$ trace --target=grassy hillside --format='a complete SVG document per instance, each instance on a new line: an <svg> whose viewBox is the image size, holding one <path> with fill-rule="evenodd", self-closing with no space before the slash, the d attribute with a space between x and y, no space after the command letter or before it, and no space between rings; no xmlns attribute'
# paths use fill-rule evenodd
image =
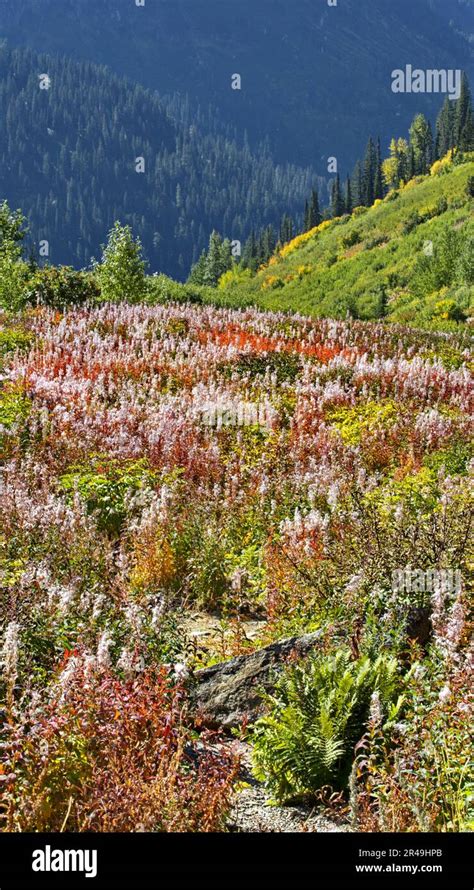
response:
<svg viewBox="0 0 474 890"><path fill-rule="evenodd" d="M474 155L452 160L446 159L433 165L430 175L415 178L398 190L394 190L370 208L355 208L352 214L324 222L320 226L284 245L274 258L253 277L237 268L220 281L217 300L233 305L252 303L264 308L296 311L310 315L343 317L349 312L353 316L365 319L386 316L391 320L413 323L460 320L472 314L474 299L472 260L474 231L473 200L469 193L469 182L474 174Z"/></svg>

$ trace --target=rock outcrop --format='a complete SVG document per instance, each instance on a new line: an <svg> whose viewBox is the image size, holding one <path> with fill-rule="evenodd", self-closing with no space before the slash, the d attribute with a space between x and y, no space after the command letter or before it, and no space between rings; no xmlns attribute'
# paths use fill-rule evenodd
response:
<svg viewBox="0 0 474 890"><path fill-rule="evenodd" d="M210 728L230 728L238 726L245 720L252 722L263 712L262 691L272 692L276 676L290 656L303 657L320 644L323 633L319 631L298 637L289 638L272 644L247 655L239 656L231 660L194 672L191 694L193 711L202 724Z"/></svg>

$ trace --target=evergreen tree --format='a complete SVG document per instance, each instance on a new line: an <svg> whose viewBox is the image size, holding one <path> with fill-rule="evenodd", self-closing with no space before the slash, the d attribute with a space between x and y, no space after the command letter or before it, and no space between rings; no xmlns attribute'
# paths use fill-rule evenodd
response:
<svg viewBox="0 0 474 890"><path fill-rule="evenodd" d="M304 230L305 232L309 231L310 227L309 222L309 206L307 198L305 201L304 218Z"/></svg>
<svg viewBox="0 0 474 890"><path fill-rule="evenodd" d="M351 214L353 209L352 194L351 181L349 176L347 175L346 179L345 198L345 211L347 214Z"/></svg>
<svg viewBox="0 0 474 890"><path fill-rule="evenodd" d="M339 174L336 174L336 177L332 184L331 205L331 210L333 218L341 216L344 214L345 206L341 191Z"/></svg>
<svg viewBox="0 0 474 890"><path fill-rule="evenodd" d="M208 286L216 287L221 275L230 267L231 256L230 255L230 243L228 252L229 264L227 267L227 252L225 248L221 237L218 232L214 230L211 234L209 241L207 256L203 278L203 283Z"/></svg>
<svg viewBox="0 0 474 890"><path fill-rule="evenodd" d="M261 250L262 262L266 263L274 253L276 244L275 233L273 228L270 224L262 233L262 245Z"/></svg>
<svg viewBox="0 0 474 890"><path fill-rule="evenodd" d="M377 141L375 163L374 186L374 199L382 199L384 195L382 172L382 163L380 139L379 137Z"/></svg>
<svg viewBox="0 0 474 890"><path fill-rule="evenodd" d="M462 151L469 151L474 150L474 121L470 90L467 75L463 73L461 84L461 89L459 98L456 102L456 106L454 116L454 141L456 146Z"/></svg>
<svg viewBox="0 0 474 890"><path fill-rule="evenodd" d="M436 157L439 159L445 156L448 151L452 149L455 143L454 128L454 119L455 109L454 104L447 95L441 110L438 115L436 123L436 140L435 147Z"/></svg>
<svg viewBox="0 0 474 890"><path fill-rule="evenodd" d="M206 250L203 250L197 262L193 266L190 273L188 280L191 284L204 285L204 277L206 269L207 255Z"/></svg>
<svg viewBox="0 0 474 890"><path fill-rule="evenodd" d="M221 276L232 267L233 260L231 249L231 243L229 239L222 239L219 233L215 230L210 234L208 251L203 251L198 261L192 268L188 281L191 283L212 287L216 287Z"/></svg>
<svg viewBox="0 0 474 890"><path fill-rule="evenodd" d="M253 230L247 240L246 240L242 251L241 264L243 268L248 268L252 271L256 271L257 265L257 248L255 232Z"/></svg>
<svg viewBox="0 0 474 890"><path fill-rule="evenodd" d="M385 284L380 284L377 288L375 292L375 318L382 318L387 315L388 305L388 300L387 289Z"/></svg>
<svg viewBox="0 0 474 890"><path fill-rule="evenodd" d="M294 228L294 224L292 218L288 214L284 214L281 221L280 228L280 242L283 244L287 243L292 240L293 236Z"/></svg>
<svg viewBox="0 0 474 890"><path fill-rule="evenodd" d="M308 231L319 225L322 220L319 203L318 191L314 188L311 193L310 201L306 205L304 231Z"/></svg>
<svg viewBox="0 0 474 890"><path fill-rule="evenodd" d="M413 153L413 175L418 175L427 173L433 160L433 137L431 125L423 114L417 114L412 123L410 129L410 148Z"/></svg>
<svg viewBox="0 0 474 890"><path fill-rule="evenodd" d="M220 275L224 274L227 271L231 268L233 260L232 255L232 249L230 240L227 238L225 238L222 243L220 252L221 268Z"/></svg>
<svg viewBox="0 0 474 890"><path fill-rule="evenodd" d="M415 175L415 162L414 149L412 145L408 145L405 157L404 164L402 165L403 175L402 177L404 182L407 182L412 179Z"/></svg>
<svg viewBox="0 0 474 890"><path fill-rule="evenodd" d="M364 200L363 187L363 175L361 162L358 160L355 166L352 179L352 196L354 207L363 205Z"/></svg>
<svg viewBox="0 0 474 890"><path fill-rule="evenodd" d="M368 142L364 159L363 170L363 199L362 203L366 206L371 206L375 198L375 184L377 161L376 149L372 137L370 137Z"/></svg>

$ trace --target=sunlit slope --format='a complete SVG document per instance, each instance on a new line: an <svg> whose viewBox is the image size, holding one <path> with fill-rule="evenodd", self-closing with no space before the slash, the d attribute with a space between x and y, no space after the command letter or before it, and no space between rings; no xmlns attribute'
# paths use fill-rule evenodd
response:
<svg viewBox="0 0 474 890"><path fill-rule="evenodd" d="M473 303L472 270L467 269L473 246L473 200L469 183L474 174L474 157L470 156L460 165L440 161L427 176L415 178L403 187L392 192L369 208L355 208L352 214L324 222L317 228L296 238L285 246L252 278L246 278L247 273L229 275L220 283L219 296L232 303L240 304L252 302L266 308L295 310L310 315L345 316L348 312L357 317L372 318L386 315L394 320L409 321L428 319L443 315L443 302L452 301L459 309L458 315L468 316ZM450 232L455 232L456 250L464 255L452 257L452 275L438 274L437 269ZM449 267L449 256L442 259Z"/></svg>

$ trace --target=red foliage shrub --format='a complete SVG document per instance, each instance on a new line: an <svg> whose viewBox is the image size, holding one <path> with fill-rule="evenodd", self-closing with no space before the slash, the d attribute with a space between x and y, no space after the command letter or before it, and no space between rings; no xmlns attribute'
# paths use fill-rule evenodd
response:
<svg viewBox="0 0 474 890"><path fill-rule="evenodd" d="M86 659L72 655L60 675L56 693L45 707L32 704L29 711L23 710L22 724L11 722L5 727L7 761L2 776L4 789L2 822L6 830L33 831L146 831L215 831L223 827L238 766L237 760L232 753L224 753L207 739L194 744L183 722L186 706L182 686L173 685L165 668L140 674L135 679L125 682L94 666L88 667Z"/></svg>

